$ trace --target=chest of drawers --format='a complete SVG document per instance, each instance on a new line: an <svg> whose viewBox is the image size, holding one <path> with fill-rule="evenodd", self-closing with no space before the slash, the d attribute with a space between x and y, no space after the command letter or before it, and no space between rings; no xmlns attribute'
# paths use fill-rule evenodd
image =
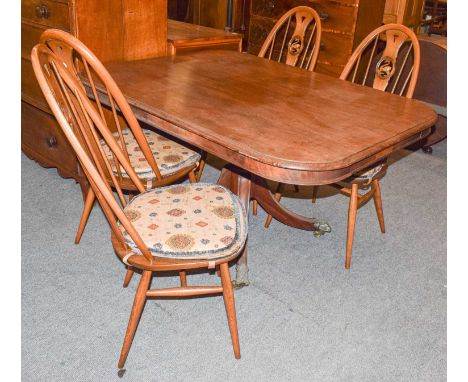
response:
<svg viewBox="0 0 468 382"><path fill-rule="evenodd" d="M252 0L250 14L249 38L248 53L257 54L271 29L279 18L288 10L299 5L305 5L313 8L321 15L322 27L322 37L320 51L315 71L335 76L339 76L354 49L369 32L382 24L383 13L386 0Z"/></svg>

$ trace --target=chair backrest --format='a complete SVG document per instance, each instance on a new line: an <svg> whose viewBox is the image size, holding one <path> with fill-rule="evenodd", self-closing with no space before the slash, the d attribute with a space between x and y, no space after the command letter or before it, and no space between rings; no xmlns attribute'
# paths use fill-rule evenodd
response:
<svg viewBox="0 0 468 382"><path fill-rule="evenodd" d="M321 24L319 15L314 9L304 6L298 6L285 13L277 22L267 37L260 51L258 56L279 62L283 62L289 65L313 71L316 63L320 47L321 33Z"/></svg>
<svg viewBox="0 0 468 382"><path fill-rule="evenodd" d="M80 41L69 33L55 29L48 29L41 34L40 42L47 46L51 51L65 63L66 67L82 84L85 89L85 81L88 88L90 88L89 96L95 103L102 121L109 131L117 132L119 143L128 159L127 150L122 132L123 128L128 127L134 136L145 158L158 180L162 179L156 160L138 121L121 91L107 70L97 57ZM102 104L103 99L107 101L110 106L110 110L106 109ZM117 170L119 176L122 174Z"/></svg>
<svg viewBox="0 0 468 382"><path fill-rule="evenodd" d="M388 24L377 28L366 37L355 50L339 78L363 85L370 86L376 89L412 98L415 88L419 73L420 59L420 49L418 40L414 32L405 26L398 24Z"/></svg>
<svg viewBox="0 0 468 382"><path fill-rule="evenodd" d="M53 52L44 44L38 44L33 49L31 53L32 66L41 89L53 113L76 154L84 172L107 218L116 237L122 243L126 242L119 227L119 223L123 226L148 261L152 262L153 258L140 236L124 213L123 208L127 204L121 188L113 172L111 161L118 163L117 168L122 168L128 173L128 178L140 192L145 191L145 187L133 169L127 156L109 130L98 110L88 97L82 84L78 79L69 69L69 62L64 60ZM105 153L101 144L101 136L113 154L111 160ZM108 175L111 178L121 204L117 202L108 180Z"/></svg>

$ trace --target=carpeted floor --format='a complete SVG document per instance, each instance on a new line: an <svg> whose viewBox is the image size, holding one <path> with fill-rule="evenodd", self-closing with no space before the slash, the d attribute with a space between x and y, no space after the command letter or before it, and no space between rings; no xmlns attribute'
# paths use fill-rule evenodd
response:
<svg viewBox="0 0 468 382"><path fill-rule="evenodd" d="M121 288L125 269L113 252L110 242L110 230L99 208L94 209L80 245L74 245L73 241L82 208L80 188L71 180L64 180L52 169L46 169L22 156L22 372L24 381L370 381L446 381L446 141L434 146L434 154L401 152L393 157L388 173L381 182L387 233L380 233L373 203L366 204L359 210L351 271L344 270L347 205L348 199L323 187L314 206L307 197L311 189L303 188L298 196L292 190L283 202L296 211L328 221L333 231L321 238L273 222L269 230L264 229L265 212L250 220L248 244L251 286L235 291L242 359L236 362L233 355L222 297L179 300L152 300L147 303L127 361L125 374L119 380L117 363L139 275L133 279L128 289ZM189 276L188 282L218 283L217 276L203 274ZM214 164L206 169L202 181L216 181L219 172ZM156 277L152 285L174 285L179 281L176 277Z"/></svg>

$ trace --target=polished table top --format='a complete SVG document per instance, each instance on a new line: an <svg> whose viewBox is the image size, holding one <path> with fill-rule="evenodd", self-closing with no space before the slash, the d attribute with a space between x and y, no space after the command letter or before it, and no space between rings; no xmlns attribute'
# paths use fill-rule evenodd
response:
<svg viewBox="0 0 468 382"><path fill-rule="evenodd" d="M108 63L107 67L134 110L138 118L253 173L269 179L296 184L324 184L340 180L428 134L437 117L433 111L421 102L354 84L324 75L306 71L238 52L207 50L183 55L130 62Z"/></svg>

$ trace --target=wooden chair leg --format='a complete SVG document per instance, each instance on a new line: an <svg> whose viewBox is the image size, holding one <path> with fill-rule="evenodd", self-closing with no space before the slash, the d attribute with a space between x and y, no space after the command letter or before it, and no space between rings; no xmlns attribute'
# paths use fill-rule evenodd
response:
<svg viewBox="0 0 468 382"><path fill-rule="evenodd" d="M94 192L91 187L90 187L87 194L85 202L84 207L75 239L75 244L79 244L85 227L91 211L95 200L95 196Z"/></svg>
<svg viewBox="0 0 468 382"><path fill-rule="evenodd" d="M294 188L295 192L299 192L299 186L298 185L294 185Z"/></svg>
<svg viewBox="0 0 468 382"><path fill-rule="evenodd" d="M134 273L134 270L130 267L128 267L124 280L123 285L124 288L127 288L131 280Z"/></svg>
<svg viewBox="0 0 468 382"><path fill-rule="evenodd" d="M184 271L182 271L179 273L180 277L180 282L182 287L188 286L187 285L186 272Z"/></svg>
<svg viewBox="0 0 468 382"><path fill-rule="evenodd" d="M284 186L284 184L280 183L279 182L274 196L275 200L279 202L281 199L282 195L281 193ZM268 215L265 224L265 228L268 228L271 223L272 219L272 215Z"/></svg>
<svg viewBox="0 0 468 382"><path fill-rule="evenodd" d="M254 199L253 202L253 215L256 216L258 212L258 204L257 200Z"/></svg>
<svg viewBox="0 0 468 382"><path fill-rule="evenodd" d="M196 182L199 182L201 178L202 174L206 161L204 158L202 158L199 163L199 164L196 176Z"/></svg>
<svg viewBox="0 0 468 382"><path fill-rule="evenodd" d="M383 212L380 185L378 179L376 179L372 181L371 187L374 191L373 197L379 223L380 227L382 233L385 233L385 225Z"/></svg>
<svg viewBox="0 0 468 382"><path fill-rule="evenodd" d="M347 238L346 251L346 255L345 268L348 269L350 268L354 235L357 211L358 199L358 184L352 184L352 187L349 207L348 216Z"/></svg>
<svg viewBox="0 0 468 382"><path fill-rule="evenodd" d="M223 295L224 301L227 317L232 342L234 354L236 359L240 359L240 348L236 317L235 304L233 290L229 270L228 263L224 263L220 265L221 279L222 284L223 288Z"/></svg>
<svg viewBox="0 0 468 382"><path fill-rule="evenodd" d="M198 182L197 177L194 171L194 170L189 173L189 179L190 183L196 183Z"/></svg>
<svg viewBox="0 0 468 382"><path fill-rule="evenodd" d="M130 316L129 321L122 348L120 358L118 364L118 368L123 368L135 334L138 324L146 299L146 293L149 287L152 275L152 271L143 271L138 288L136 292L134 302Z"/></svg>
<svg viewBox="0 0 468 382"><path fill-rule="evenodd" d="M312 200L311 198L312 203L315 203L316 201L317 196L318 186L313 186L312 191Z"/></svg>

